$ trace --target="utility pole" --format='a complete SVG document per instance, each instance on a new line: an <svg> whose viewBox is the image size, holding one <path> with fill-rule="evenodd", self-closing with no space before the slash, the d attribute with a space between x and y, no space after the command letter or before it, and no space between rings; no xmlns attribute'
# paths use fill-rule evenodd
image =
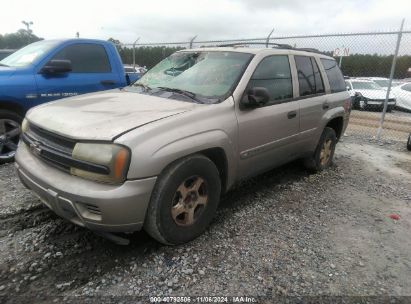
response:
<svg viewBox="0 0 411 304"><path fill-rule="evenodd" d="M134 41L133 46L133 69L135 70L136 61L135 58L136 60L135 56L136 50L136 45L140 39L140 37L139 37Z"/></svg>

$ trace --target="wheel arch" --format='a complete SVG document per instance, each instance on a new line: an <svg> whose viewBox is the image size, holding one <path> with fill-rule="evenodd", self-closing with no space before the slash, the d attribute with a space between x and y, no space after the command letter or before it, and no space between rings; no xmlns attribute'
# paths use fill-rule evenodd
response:
<svg viewBox="0 0 411 304"><path fill-rule="evenodd" d="M331 128L335 131L337 139L338 142L342 134L344 124L344 120L343 117L339 116L337 116L328 121L328 122L325 127L327 127Z"/></svg>
<svg viewBox="0 0 411 304"><path fill-rule="evenodd" d="M10 101L0 100L0 110L5 110L13 112L19 115L19 116L24 117L26 112L24 108L19 104L15 102Z"/></svg>

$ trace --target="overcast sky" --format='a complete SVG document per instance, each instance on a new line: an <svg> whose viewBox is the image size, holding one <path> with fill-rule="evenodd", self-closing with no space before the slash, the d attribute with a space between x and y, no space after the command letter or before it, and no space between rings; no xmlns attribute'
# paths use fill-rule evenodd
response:
<svg viewBox="0 0 411 304"><path fill-rule="evenodd" d="M134 41L136 37L141 37L140 42L155 42L184 41L197 34L199 40L265 37L274 26L276 35L297 34L316 34L320 33L392 30L398 29L402 18L407 17L411 11L411 0L344 0L332 1L318 0L314 1L300 0L157 0L136 0L109 1L97 0L71 0L67 1L49 0L13 0L3 4L0 13L0 34L14 32L23 27L21 20L34 21L32 28L35 34L46 39L74 37L78 30L81 37L106 39L113 37L125 43Z"/></svg>

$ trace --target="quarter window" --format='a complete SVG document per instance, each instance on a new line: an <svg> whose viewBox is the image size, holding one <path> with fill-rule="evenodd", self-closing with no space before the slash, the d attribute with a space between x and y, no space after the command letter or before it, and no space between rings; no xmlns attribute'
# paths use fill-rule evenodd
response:
<svg viewBox="0 0 411 304"><path fill-rule="evenodd" d="M317 63L313 57L301 56L294 56L298 75L300 96L306 96L324 93L324 86L323 82Z"/></svg>
<svg viewBox="0 0 411 304"><path fill-rule="evenodd" d="M293 96L292 82L290 66L288 56L277 55L275 56L270 56L263 59L259 64L253 74L249 83L248 88L249 89L253 87L265 87L268 91L270 95L270 101L272 105L275 101L284 100L292 98Z"/></svg>
<svg viewBox="0 0 411 304"><path fill-rule="evenodd" d="M90 44L75 44L66 47L56 54L53 59L66 60L70 60L72 67L72 73L107 73L111 72L111 66L105 49L102 45Z"/></svg>
<svg viewBox="0 0 411 304"><path fill-rule="evenodd" d="M324 67L329 83L332 94L333 93L344 91L346 90L345 83L345 81L342 73L335 60L331 59L321 59L321 61Z"/></svg>

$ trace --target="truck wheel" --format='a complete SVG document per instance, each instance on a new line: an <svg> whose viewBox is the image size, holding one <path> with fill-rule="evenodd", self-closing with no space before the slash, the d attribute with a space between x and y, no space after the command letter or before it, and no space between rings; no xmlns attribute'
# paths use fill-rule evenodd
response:
<svg viewBox="0 0 411 304"><path fill-rule="evenodd" d="M323 132L320 138L319 142L313 155L305 160L305 166L312 172L318 172L323 170L329 167L332 163L332 161L335 150L337 140L335 131L332 128L326 127Z"/></svg>
<svg viewBox="0 0 411 304"><path fill-rule="evenodd" d="M407 148L410 152L411 150L411 133L410 133L407 143Z"/></svg>
<svg viewBox="0 0 411 304"><path fill-rule="evenodd" d="M173 245L189 242L203 233L213 218L219 202L221 189L221 183L218 170L212 161L204 156L200 155L193 155L173 163L162 173L157 182L152 194L148 208L144 225L145 231L156 240L164 244Z"/></svg>
<svg viewBox="0 0 411 304"><path fill-rule="evenodd" d="M4 110L0 110L0 164L8 162L13 161L16 151L21 131L21 127L22 117L15 113L10 111Z"/></svg>

